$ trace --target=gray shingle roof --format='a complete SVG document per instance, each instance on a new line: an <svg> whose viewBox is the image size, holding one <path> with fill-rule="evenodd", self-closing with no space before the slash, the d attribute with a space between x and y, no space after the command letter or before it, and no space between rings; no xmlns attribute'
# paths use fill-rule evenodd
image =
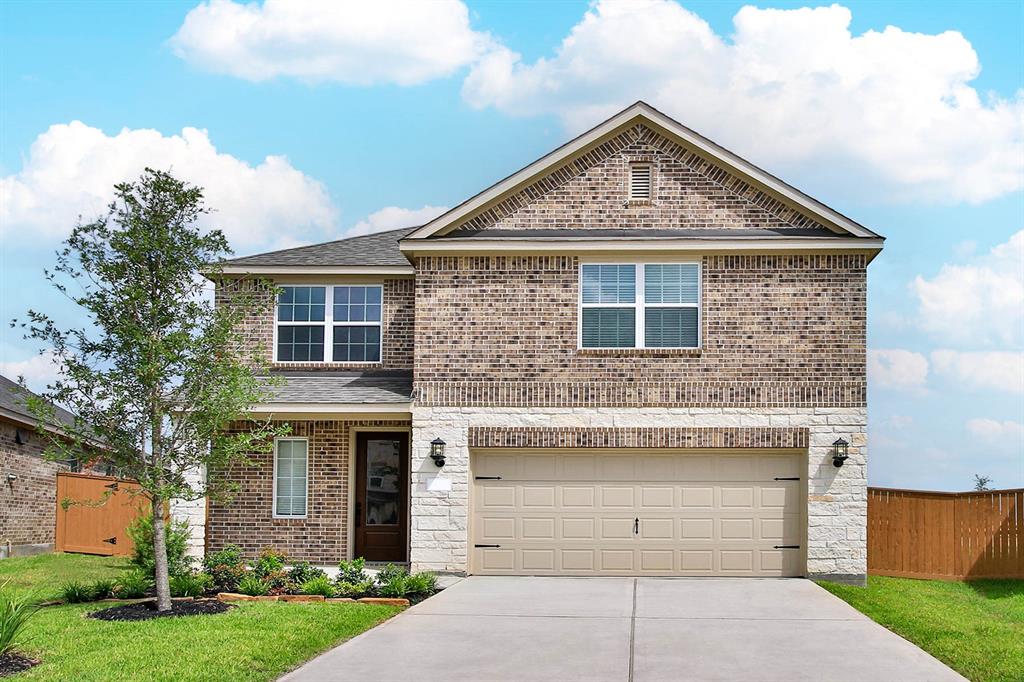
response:
<svg viewBox="0 0 1024 682"><path fill-rule="evenodd" d="M33 424L37 423L37 419L30 412L25 403L27 397L35 394L23 388L16 382L0 375L0 408L15 415L27 423ZM55 416L58 422L69 425L74 423L75 415L60 407L55 405Z"/></svg>
<svg viewBox="0 0 1024 682"><path fill-rule="evenodd" d="M409 262L399 249L397 242L418 227L408 227L312 245L246 256L225 261L224 265L237 266L354 266L392 265L409 266Z"/></svg>
<svg viewBox="0 0 1024 682"><path fill-rule="evenodd" d="M412 372L353 373L349 372L274 372L273 376L283 377L283 384L272 388L273 397L269 402L280 403L355 403L364 404L409 402L412 395Z"/></svg>

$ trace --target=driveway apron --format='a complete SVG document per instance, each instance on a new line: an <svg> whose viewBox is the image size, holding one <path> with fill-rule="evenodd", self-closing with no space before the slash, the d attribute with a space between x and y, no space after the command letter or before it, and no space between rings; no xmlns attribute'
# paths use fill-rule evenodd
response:
<svg viewBox="0 0 1024 682"><path fill-rule="evenodd" d="M645 682L668 680L915 680L964 680L959 675L917 647L880 626L812 582L796 579L470 577L385 623L324 654L283 678L291 682L321 680L414 680L418 682L485 681L588 681Z"/></svg>

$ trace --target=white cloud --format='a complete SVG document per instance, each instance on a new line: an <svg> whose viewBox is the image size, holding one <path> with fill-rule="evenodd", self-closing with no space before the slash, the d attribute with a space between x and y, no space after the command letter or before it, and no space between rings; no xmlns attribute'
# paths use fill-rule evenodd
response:
<svg viewBox="0 0 1024 682"><path fill-rule="evenodd" d="M922 328L946 342L959 342L975 344L1019 344L1024 341L1024 229L1011 236L1008 241L993 248L988 254L977 257L965 264L944 264L935 277L929 279L919 276L911 283L911 290L918 300L918 318Z"/></svg>
<svg viewBox="0 0 1024 682"><path fill-rule="evenodd" d="M931 363L936 373L962 386L973 389L1006 391L1013 393L1024 393L1024 352L997 351L977 352L962 352L951 350L938 350L931 353Z"/></svg>
<svg viewBox="0 0 1024 682"><path fill-rule="evenodd" d="M0 361L0 374L14 381L18 381L19 377L23 377L29 389L35 392L42 392L46 390L47 385L57 379L60 373L60 369L52 352L48 351L23 360L17 361Z"/></svg>
<svg viewBox="0 0 1024 682"><path fill-rule="evenodd" d="M671 0L600 0L594 3L551 56L529 64L509 48L497 47L475 64L463 87L463 97L474 107L492 106L515 115L556 114L573 133L582 130L637 99L644 99L695 129L771 168L870 197L879 195L891 200L928 199L980 202L1021 188L1024 165L1024 96L1017 92L1011 101L982 96L969 85L982 68L969 41L956 31L932 35L911 33L892 26L854 36L850 33L851 11L841 6L779 10L745 6L735 16L731 42L716 34L703 19Z"/></svg>
<svg viewBox="0 0 1024 682"><path fill-rule="evenodd" d="M60 238L68 234L79 216L88 221L103 213L113 197L114 183L136 179L145 166L172 172L175 176L205 188L205 202L216 212L204 218L205 223L223 229L236 251L242 252L253 248L285 246L306 235L321 237L335 226L337 213L323 184L295 169L284 156L268 156L256 166L217 150L204 129L184 128L180 135L165 136L153 129L126 129L112 136L76 120L68 124L55 124L35 139L20 172L0 178L0 230L10 239Z"/></svg>
<svg viewBox="0 0 1024 682"><path fill-rule="evenodd" d="M868 351L868 375L870 383L879 387L907 390L923 390L927 380L929 366L927 358L918 353L901 349L879 349Z"/></svg>
<svg viewBox="0 0 1024 682"><path fill-rule="evenodd" d="M967 421L967 429L971 434L992 444L1000 444L1013 447L1019 451L1024 452L1024 424L1010 420L1001 421L985 418L975 418Z"/></svg>
<svg viewBox="0 0 1024 682"><path fill-rule="evenodd" d="M448 75L479 57L492 43L488 34L472 30L467 7L460 1L377 0L373 2L338 2L310 0L266 0L262 5L255 3L242 4L226 0L210 0L191 10L170 42L176 54L201 68L258 82L281 76L297 78L311 82L331 81L362 86L377 83L416 84Z"/></svg>
<svg viewBox="0 0 1024 682"><path fill-rule="evenodd" d="M365 219L360 221L346 233L347 237L367 234L405 227L420 226L447 211L448 207L426 205L417 209L410 209L394 206L385 207L371 214Z"/></svg>

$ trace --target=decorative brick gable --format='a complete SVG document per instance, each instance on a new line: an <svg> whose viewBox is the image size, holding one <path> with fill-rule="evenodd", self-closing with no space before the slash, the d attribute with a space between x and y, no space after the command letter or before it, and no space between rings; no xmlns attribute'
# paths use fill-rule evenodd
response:
<svg viewBox="0 0 1024 682"><path fill-rule="evenodd" d="M624 131L543 177L458 226L449 234L455 237L459 232L493 229L676 229L685 228L718 229L814 228L830 233L821 223L795 210L714 163L643 125L638 125ZM652 163L654 192L652 201L628 202L629 165L635 162Z"/></svg>
<svg viewBox="0 0 1024 682"><path fill-rule="evenodd" d="M606 428L578 427L468 427L468 448L743 448L761 448L782 449L807 448L809 440L808 428L784 427L611 427Z"/></svg>

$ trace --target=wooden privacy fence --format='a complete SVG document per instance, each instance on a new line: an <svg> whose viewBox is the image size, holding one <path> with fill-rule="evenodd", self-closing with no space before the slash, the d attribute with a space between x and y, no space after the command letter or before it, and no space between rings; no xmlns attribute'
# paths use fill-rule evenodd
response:
<svg viewBox="0 0 1024 682"><path fill-rule="evenodd" d="M1024 489L960 493L948 493L879 488L868 488L868 570L869 574L929 579L958 580L977 578L1024 578Z"/></svg>
<svg viewBox="0 0 1024 682"><path fill-rule="evenodd" d="M123 556L131 554L133 546L126 533L126 529L136 517L150 509L149 500L143 495L137 494L140 488L137 482L102 476L93 476L64 472L57 475L55 547L57 551L112 556Z"/></svg>

